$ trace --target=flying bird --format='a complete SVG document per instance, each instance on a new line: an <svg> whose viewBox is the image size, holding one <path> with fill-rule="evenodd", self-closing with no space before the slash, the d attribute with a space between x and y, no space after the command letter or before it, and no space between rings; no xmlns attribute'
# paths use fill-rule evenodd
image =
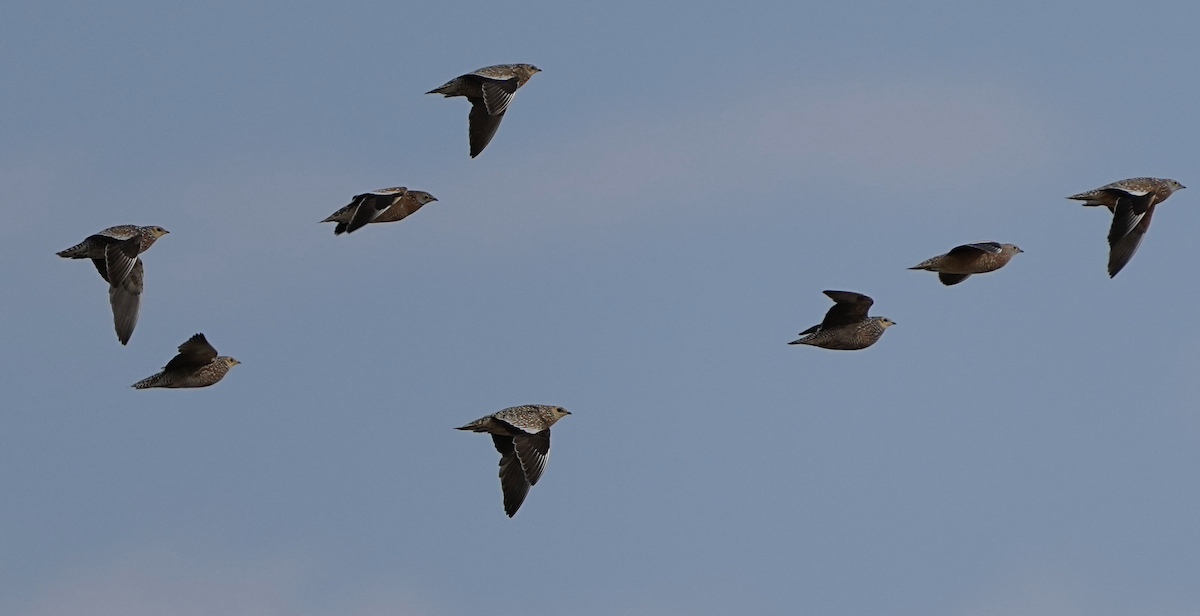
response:
<svg viewBox="0 0 1200 616"><path fill-rule="evenodd" d="M1110 277L1114 277L1129 261L1137 250L1149 226L1156 205L1170 197L1176 191L1186 187L1172 179L1140 177L1117 181L1099 188L1067 197L1068 199L1084 201L1083 206L1105 206L1114 214L1108 237L1110 248L1108 271Z"/></svg>
<svg viewBox="0 0 1200 616"><path fill-rule="evenodd" d="M115 329L119 340L122 344L127 344L137 323L140 307L140 299L143 289L143 265L139 255L149 249L157 239L169 232L164 228L156 226L121 225L108 228L88 237L80 243L57 253L59 257L77 259L91 259L102 278L109 283L110 304L113 312Z"/></svg>
<svg viewBox="0 0 1200 616"><path fill-rule="evenodd" d="M231 357L218 355L217 351L208 342L202 333L197 333L178 347L178 354L168 362L161 372L137 382L131 386L138 389L155 388L194 388L210 386L222 380L228 371L241 362Z"/></svg>
<svg viewBox="0 0 1200 616"><path fill-rule="evenodd" d="M926 260L908 269L938 272L940 281L947 286L957 284L972 275L994 271L1006 265L1014 255L1023 252L1020 248L1012 244L1003 244L995 242L980 242L957 246L946 253Z"/></svg>
<svg viewBox="0 0 1200 616"><path fill-rule="evenodd" d="M410 191L403 187L394 187L374 191L354 196L350 204L340 209L321 222L336 222L335 235L354 231L367 224L399 221L415 212L424 205L437 199L429 193L422 191Z"/></svg>
<svg viewBox="0 0 1200 616"><path fill-rule="evenodd" d="M503 495L504 512L511 518L523 502L530 488L538 482L545 468L550 444L550 427L569 412L562 407L542 405L525 405L507 408L469 423L456 429L490 433L496 448L501 454L499 474Z"/></svg>
<svg viewBox="0 0 1200 616"><path fill-rule="evenodd" d="M487 146L495 133L517 89L524 85L540 69L530 64L501 64L482 68L458 77L426 94L442 94L446 97L466 96L472 107L469 117L469 133L470 155L473 159Z"/></svg>
<svg viewBox="0 0 1200 616"><path fill-rule="evenodd" d="M834 350L859 350L870 346L877 342L887 328L896 323L885 317L867 317L868 311L874 301L868 296L852 292L827 290L823 292L834 301L835 305L828 310L821 324L812 327L800 333L801 338L789 343L811 345Z"/></svg>

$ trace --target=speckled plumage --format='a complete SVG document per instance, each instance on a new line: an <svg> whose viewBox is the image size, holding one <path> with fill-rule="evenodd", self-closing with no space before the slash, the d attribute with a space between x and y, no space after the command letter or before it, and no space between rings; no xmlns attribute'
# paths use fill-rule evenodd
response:
<svg viewBox="0 0 1200 616"><path fill-rule="evenodd" d="M349 205L343 207L321 222L336 222L335 235L355 230L367 224L399 221L415 212L424 205L438 200L429 193L422 191L410 191L402 187L395 187L355 196ZM360 211L366 212L359 219L367 221L351 229L356 214Z"/></svg>
<svg viewBox="0 0 1200 616"><path fill-rule="evenodd" d="M1137 250L1149 226L1156 205L1170 197L1176 191L1186 187L1172 179L1146 177L1139 177L1117 181L1099 188L1067 197L1068 199L1084 201L1084 206L1105 206L1114 214L1108 237L1110 248L1108 271L1110 277L1115 276L1129 261Z"/></svg>
<svg viewBox="0 0 1200 616"><path fill-rule="evenodd" d="M823 292L834 301L835 305L830 308L821 324L812 327L800 333L801 338L788 344L810 345L833 350L859 350L870 346L877 342L887 328L896 323L885 317L868 317L867 314L874 301L868 296L852 292L827 290Z"/></svg>
<svg viewBox="0 0 1200 616"><path fill-rule="evenodd" d="M143 265L139 255L149 249L167 230L157 226L120 225L112 227L90 236L80 243L57 253L60 257L76 259L91 259L102 278L109 283L110 304L114 315L114 326L120 343L127 344L137 323L140 309L140 299L143 289Z"/></svg>
<svg viewBox="0 0 1200 616"><path fill-rule="evenodd" d="M469 133L470 155L473 159L486 147L494 135L517 89L524 85L540 69L530 64L505 64L485 67L460 76L426 94L442 94L446 97L465 96L473 106L469 116Z"/></svg>
<svg viewBox="0 0 1200 616"><path fill-rule="evenodd" d="M544 405L524 405L507 408L469 423L456 429L490 433L496 448L501 454L499 476L501 480L505 513L511 518L522 504L531 486L536 484L543 473L548 455L550 440L550 427L569 412L560 407Z"/></svg>
<svg viewBox="0 0 1200 616"><path fill-rule="evenodd" d="M994 271L1006 265L1014 255L1023 252L1020 248L1012 244L1003 244L995 242L981 242L957 246L946 253L926 260L908 269L938 272L940 281L946 285L953 285L961 282L971 275Z"/></svg>
<svg viewBox="0 0 1200 616"><path fill-rule="evenodd" d="M178 354L165 366L161 372L137 382L131 386L138 389L155 388L193 388L210 386L220 381L232 367L241 362L231 357L217 355L217 351L207 341L203 334L197 333L178 347Z"/></svg>
<svg viewBox="0 0 1200 616"><path fill-rule="evenodd" d="M105 247L113 243L127 240L136 234L141 236L139 253L148 250L155 242L159 238L169 232L161 227L153 226L121 225L105 229L87 238L78 244L55 254L61 257L79 259L83 258L103 260Z"/></svg>

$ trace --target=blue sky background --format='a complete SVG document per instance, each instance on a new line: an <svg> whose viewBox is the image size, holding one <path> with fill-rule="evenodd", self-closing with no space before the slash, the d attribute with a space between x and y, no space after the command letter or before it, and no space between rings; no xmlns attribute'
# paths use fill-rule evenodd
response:
<svg viewBox="0 0 1200 616"><path fill-rule="evenodd" d="M1195 187L1163 204L1139 253L1115 280L1106 277L1108 214L1062 198L1127 176L1154 175L1197 186L1199 6L1190 2L642 3L344 2L339 4L87 2L11 2L0 7L0 182L8 234L0 249L0 366L0 612L17 616L621 614L1179 615L1200 613L1200 399ZM515 519L503 516L491 439L451 428L509 405L561 404L575 413L555 426L551 463ZM104 285L90 265L53 255L110 224L158 224L172 231L147 254L142 318L128 348L116 342ZM466 102L423 93L475 67L528 61L545 70L521 90L493 142L475 161L467 157ZM829 308L822 289L864 291L898 324L872 349L849 354L785 345ZM244 363L211 389L133 391L128 385L158 370L195 331ZM319 221L359 192L399 184L439 197L410 219L337 238ZM1026 250L1005 269L947 289L909 266L964 242L1011 241Z"/></svg>

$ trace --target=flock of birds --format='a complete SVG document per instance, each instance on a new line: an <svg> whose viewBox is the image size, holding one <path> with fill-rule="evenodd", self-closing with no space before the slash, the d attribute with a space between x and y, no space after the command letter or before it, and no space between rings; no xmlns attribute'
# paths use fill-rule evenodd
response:
<svg viewBox="0 0 1200 616"><path fill-rule="evenodd" d="M505 513L511 518L543 474L549 450L551 425L570 413L560 406L526 405L502 409L457 429L490 434L501 456L499 472ZM118 225L99 232L58 254L61 258L90 259L108 285L116 333L121 344L127 344L137 323L143 284L142 254L169 231L159 226ZM1114 216L1108 237L1110 248L1108 272L1112 278L1131 260L1147 230L1156 205L1184 186L1175 180L1143 177L1122 180L1068 197L1089 206L1106 206ZM460 76L427 93L449 97L464 96L471 104L468 133L471 158L481 153L494 136L516 91L541 69L529 64L505 64L485 67ZM820 323L800 333L801 338L790 343L839 350L860 350L875 344L894 322L886 317L868 316L873 299L860 293L830 290L823 292L835 302ZM136 389L205 387L218 383L239 360L219 354L200 332L178 347L178 354L158 373L132 384ZM400 221L437 198L426 192L393 187L360 194L323 221L336 223L334 234L352 233L368 224ZM988 241L961 245L908 269L936 272L943 285L957 285L972 275L998 270L1023 250L1014 245Z"/></svg>

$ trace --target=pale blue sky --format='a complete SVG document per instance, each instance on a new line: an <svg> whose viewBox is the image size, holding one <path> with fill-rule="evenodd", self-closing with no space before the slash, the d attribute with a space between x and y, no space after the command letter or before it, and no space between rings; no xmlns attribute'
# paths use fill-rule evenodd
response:
<svg viewBox="0 0 1200 616"><path fill-rule="evenodd" d="M0 366L0 613L22 616L356 616L766 614L971 616L1200 613L1200 401L1195 236L1199 185L1161 206L1140 251L1115 280L1105 276L1107 213L1063 198L1126 176L1153 175L1198 185L1200 7L1193 3L657 3L454 3L102 3L14 2L0 7L0 185L10 234L0 248ZM548 470L514 519L504 517L491 439L451 428L522 402L562 405L575 413L556 425ZM147 254L142 318L128 348L116 343L104 285L90 265L53 256L94 231L121 223L158 224L172 231ZM423 95L459 73L503 62L531 62L544 69L518 93L496 138L476 160L467 158L466 101ZM829 308L822 289L864 291L897 323L874 348L848 354L785 345ZM194 391L132 391L196 331L241 362L218 386ZM319 221L361 191L399 184L439 197L408 220L337 237ZM950 288L906 267L967 241L1011 241L1026 250L1005 269Z"/></svg>

